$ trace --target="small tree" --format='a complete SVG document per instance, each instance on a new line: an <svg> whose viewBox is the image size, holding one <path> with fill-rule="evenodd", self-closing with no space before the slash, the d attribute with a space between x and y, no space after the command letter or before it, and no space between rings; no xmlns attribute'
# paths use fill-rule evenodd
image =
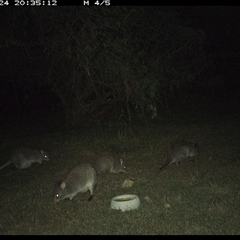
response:
<svg viewBox="0 0 240 240"><path fill-rule="evenodd" d="M163 98L169 97L172 88L183 86L194 81L199 74L205 70L207 60L204 50L205 35L201 30L197 31L182 25L175 15L172 7L126 7L96 8L74 7L62 7L60 8L42 8L28 10L27 23L31 18L32 23L28 30L32 33L31 41L35 44L35 48L42 49L42 54L38 56L42 66L38 68L38 75L42 77L44 83L48 84L52 92L58 96L65 111L69 123L76 124L84 115L89 114L99 120L106 116L110 118L119 117L126 117L130 122L133 112L140 110L144 113L150 109L159 101L164 104ZM24 43L28 53L32 51L31 45L26 44L27 36L15 37L20 42ZM24 16L20 9L19 16ZM38 39L37 43L33 40Z"/></svg>

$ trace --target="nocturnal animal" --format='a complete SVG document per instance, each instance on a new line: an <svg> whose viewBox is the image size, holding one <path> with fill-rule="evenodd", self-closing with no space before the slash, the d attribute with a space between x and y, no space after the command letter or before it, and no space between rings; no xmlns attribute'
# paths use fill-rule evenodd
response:
<svg viewBox="0 0 240 240"><path fill-rule="evenodd" d="M0 167L0 170L11 164L11 163L15 165L16 168L21 169L25 169L29 167L34 163L38 163L40 164L44 161L49 161L50 159L48 153L44 152L46 151L33 149L26 147L19 147L21 148L17 148L13 153L10 159L10 160Z"/></svg>
<svg viewBox="0 0 240 240"><path fill-rule="evenodd" d="M118 173L122 172L126 172L126 167L123 160L118 158L116 158L108 154L103 154L99 156L98 156L95 161L93 165L94 169L95 169L97 174L103 173L105 172Z"/></svg>
<svg viewBox="0 0 240 240"><path fill-rule="evenodd" d="M79 193L84 193L88 191L90 192L90 196L87 200L91 201L93 197L93 193L97 183L97 175L95 170L90 163L79 163L72 167L66 177L64 181L61 182L56 184L54 190L54 203L56 203L60 201L68 198L71 200Z"/></svg>
<svg viewBox="0 0 240 240"><path fill-rule="evenodd" d="M168 151L168 155L166 163L160 168L160 171L164 170L172 164L175 163L177 163L185 161L189 158L187 157L193 157L198 155L198 148L196 143L193 143L185 141L175 141L171 143L169 148Z"/></svg>

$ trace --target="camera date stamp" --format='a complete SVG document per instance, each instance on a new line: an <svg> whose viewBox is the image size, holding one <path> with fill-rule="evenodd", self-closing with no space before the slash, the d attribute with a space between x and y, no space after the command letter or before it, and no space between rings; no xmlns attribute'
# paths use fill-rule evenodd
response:
<svg viewBox="0 0 240 240"><path fill-rule="evenodd" d="M58 6L58 0L0 0L0 8L4 6L14 6L18 7L29 6ZM109 6L111 5L110 0L81 0L83 1L78 3L83 6Z"/></svg>
<svg viewBox="0 0 240 240"><path fill-rule="evenodd" d="M57 0L0 0L0 7L3 6L17 6L19 7L24 6L56 6L58 5Z"/></svg>

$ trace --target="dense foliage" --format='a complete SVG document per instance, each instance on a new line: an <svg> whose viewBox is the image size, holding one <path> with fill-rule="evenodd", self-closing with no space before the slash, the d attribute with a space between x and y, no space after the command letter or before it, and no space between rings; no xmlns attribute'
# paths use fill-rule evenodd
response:
<svg viewBox="0 0 240 240"><path fill-rule="evenodd" d="M49 91L55 95L64 111L69 122L73 124L79 121L85 114L89 114L96 119L101 120L105 115L109 118L122 117L131 120L132 115L137 112L146 113L158 104L164 104L172 98L176 89L192 87L198 83L198 78L206 68L208 61L204 50L205 38L204 31L196 30L184 25L177 17L173 7L159 7L109 7L97 8L75 7L11 9L11 19L8 12L5 17L9 19L9 27L3 30L10 39L0 47L6 48L6 44L23 48L28 60L26 65L31 64L31 68L21 68L21 72L26 76L25 81L30 81L32 85L46 86Z"/></svg>

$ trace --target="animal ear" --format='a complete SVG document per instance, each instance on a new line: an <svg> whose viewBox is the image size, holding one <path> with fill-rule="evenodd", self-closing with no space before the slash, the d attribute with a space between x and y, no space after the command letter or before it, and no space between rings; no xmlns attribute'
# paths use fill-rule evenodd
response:
<svg viewBox="0 0 240 240"><path fill-rule="evenodd" d="M66 185L65 181L64 183L63 181L60 185L60 187L63 191L65 189Z"/></svg>
<svg viewBox="0 0 240 240"><path fill-rule="evenodd" d="M44 154L44 151L42 150L39 151L41 152L39 153Z"/></svg>
<svg viewBox="0 0 240 240"><path fill-rule="evenodd" d="M120 159L120 164L123 165L123 161L124 160Z"/></svg>

